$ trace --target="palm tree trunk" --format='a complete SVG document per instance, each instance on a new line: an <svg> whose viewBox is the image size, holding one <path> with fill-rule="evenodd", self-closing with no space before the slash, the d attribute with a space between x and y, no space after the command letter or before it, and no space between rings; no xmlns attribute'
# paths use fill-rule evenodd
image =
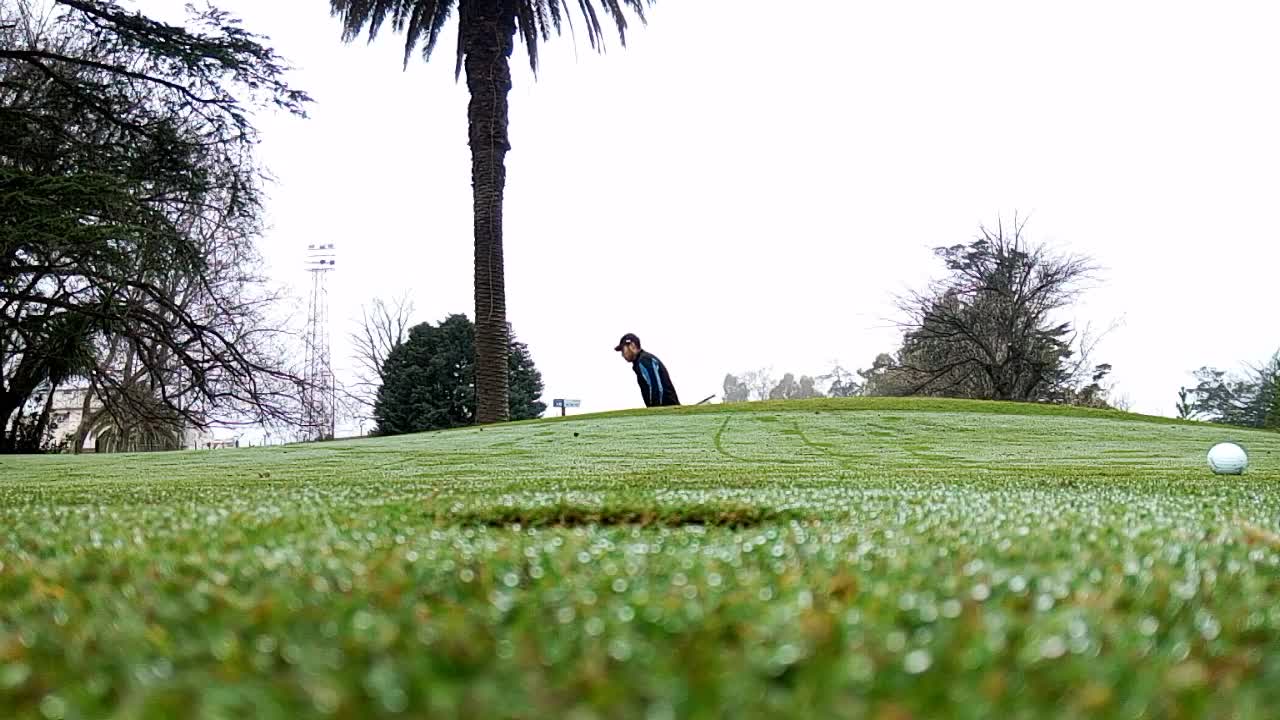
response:
<svg viewBox="0 0 1280 720"><path fill-rule="evenodd" d="M96 377L91 380L84 397L81 408L81 420L74 434L72 450L73 454L81 454L89 431L98 418L100 413L92 411L92 402L96 388L97 381Z"/></svg>
<svg viewBox="0 0 1280 720"><path fill-rule="evenodd" d="M37 424L33 436L33 451L42 451L45 449L44 444L44 437L49 425L55 398L57 388L57 384L51 384L42 411L38 418Z"/></svg>
<svg viewBox="0 0 1280 720"><path fill-rule="evenodd" d="M502 209L505 184L505 156L510 146L507 133L508 98L511 82L509 59L512 51L516 26L510 3L503 0L474 0L461 5L467 16L461 24L467 82L471 97L468 110L470 144L472 159L475 257L474 272L476 354L475 363L477 423L482 424L506 421L509 417L508 360L509 342L506 318L502 236Z"/></svg>
<svg viewBox="0 0 1280 720"><path fill-rule="evenodd" d="M6 394L0 397L0 453L7 453L16 452L19 433L19 423L22 416L20 404Z"/></svg>

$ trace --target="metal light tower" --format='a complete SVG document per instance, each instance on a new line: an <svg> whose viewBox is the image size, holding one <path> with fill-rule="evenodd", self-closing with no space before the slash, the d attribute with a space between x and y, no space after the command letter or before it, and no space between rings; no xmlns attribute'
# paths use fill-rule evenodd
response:
<svg viewBox="0 0 1280 720"><path fill-rule="evenodd" d="M305 268L312 276L312 282L305 342L305 379L303 403L303 433L306 440L332 439L335 432L335 382L331 365L327 279L327 274L335 269L336 250L333 243L307 245Z"/></svg>

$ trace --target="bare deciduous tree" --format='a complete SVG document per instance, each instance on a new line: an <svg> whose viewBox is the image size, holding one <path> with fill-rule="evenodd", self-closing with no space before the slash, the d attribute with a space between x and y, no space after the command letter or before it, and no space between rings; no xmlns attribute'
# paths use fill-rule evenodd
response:
<svg viewBox="0 0 1280 720"><path fill-rule="evenodd" d="M775 383L772 376L772 368L761 368L742 373L741 378L741 382L745 384L750 389L756 400L764 400L768 399L770 390L774 387Z"/></svg>
<svg viewBox="0 0 1280 720"><path fill-rule="evenodd" d="M856 373L845 369L838 361L832 361L832 368L829 372L817 377L816 382L826 387L825 394L833 398L853 397L862 393L862 385L858 382Z"/></svg>
<svg viewBox="0 0 1280 720"><path fill-rule="evenodd" d="M354 405L353 411L359 418L372 419L378 390L385 382L385 363L392 350L404 342L413 323L414 304L406 291L389 303L380 298L375 298L368 306L362 307L358 329L350 334L355 381L347 390L347 396Z"/></svg>

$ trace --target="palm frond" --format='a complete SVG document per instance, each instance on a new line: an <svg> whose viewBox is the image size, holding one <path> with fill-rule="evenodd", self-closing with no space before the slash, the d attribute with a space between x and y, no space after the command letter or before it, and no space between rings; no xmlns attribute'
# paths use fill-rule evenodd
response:
<svg viewBox="0 0 1280 720"><path fill-rule="evenodd" d="M566 24L572 34L574 30L571 6L572 0L515 0L518 6L517 15L521 37L530 58L531 69L536 73L538 68L538 45L540 41L548 41L552 35L560 35ZM643 25L647 21L644 9L656 0L576 0L578 13L583 17L588 45L597 52L605 51L604 25L601 14L612 20L617 29L620 43L626 47L626 32L629 27L626 9L630 8Z"/></svg>
<svg viewBox="0 0 1280 720"><path fill-rule="evenodd" d="M530 57L530 61L536 73L538 45L539 39L548 40L545 17L538 12L545 9L545 0L528 0L518 3L515 9L518 30Z"/></svg>
<svg viewBox="0 0 1280 720"><path fill-rule="evenodd" d="M132 382L123 384L104 393L104 403L88 420L90 432L95 438L96 452L132 452L182 449L184 420L177 412L143 383Z"/></svg>
<svg viewBox="0 0 1280 720"><path fill-rule="evenodd" d="M423 60L429 60L442 30L457 7L461 26L468 23L468 11L475 0L330 0L331 14L341 19L343 27L343 41L350 42L364 34L371 43L389 19L392 30L405 34L404 63L406 67L414 52L421 43ZM605 44L603 16L613 21L620 42L625 48L629 9L643 23L648 22L644 10L656 0L507 0L506 4L529 56L531 69L538 72L539 44L561 34L565 26L574 31L572 3L576 3L586 29L587 42L594 51L604 52ZM463 40L465 33L459 31L455 74L460 77L465 55Z"/></svg>
<svg viewBox="0 0 1280 720"><path fill-rule="evenodd" d="M368 42L372 42L376 37L379 30L390 12L398 6L402 4L396 0L372 0L372 2L365 0L368 4Z"/></svg>
<svg viewBox="0 0 1280 720"><path fill-rule="evenodd" d="M588 38L588 41L592 49L599 51L603 50L603 41L601 24L597 13L596 12L593 0L578 0L581 11L586 21ZM625 26L625 19L622 24Z"/></svg>
<svg viewBox="0 0 1280 720"><path fill-rule="evenodd" d="M342 40L349 43L364 34L371 43L389 18L391 27L394 31L405 35L404 62L405 67L421 41L424 60L429 60L438 40L440 32L447 23L458 0L330 0L331 14L341 20L343 28Z"/></svg>

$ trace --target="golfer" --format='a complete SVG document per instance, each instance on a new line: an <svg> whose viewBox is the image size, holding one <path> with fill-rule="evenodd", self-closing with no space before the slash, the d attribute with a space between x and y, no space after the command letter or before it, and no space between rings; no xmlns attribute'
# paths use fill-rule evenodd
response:
<svg viewBox="0 0 1280 720"><path fill-rule="evenodd" d="M666 367L656 356L642 349L640 340L634 333L624 334L614 351L621 352L623 358L632 364L646 407L667 406L675 406L680 404L677 394Z"/></svg>

